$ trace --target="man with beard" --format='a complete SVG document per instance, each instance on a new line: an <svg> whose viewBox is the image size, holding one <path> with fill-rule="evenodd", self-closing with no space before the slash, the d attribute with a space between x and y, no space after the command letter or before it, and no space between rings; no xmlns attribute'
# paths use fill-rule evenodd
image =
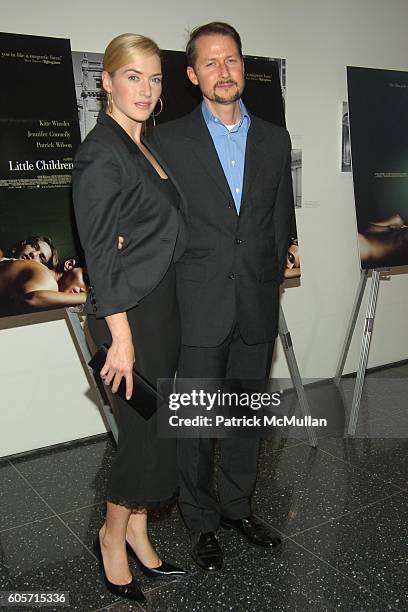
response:
<svg viewBox="0 0 408 612"><path fill-rule="evenodd" d="M245 85L240 35L233 27L224 23L214 22L194 29L186 48L189 80L200 88L203 98L201 105L187 116L160 126L153 131L152 142L168 164L185 197L188 208L189 243L176 268L182 331L182 345L177 379L231 379L264 381L269 377L273 347L278 325L279 286L283 279L292 218L294 214L290 159L290 140L286 130L255 117L248 112L240 98ZM250 503L256 480L259 440L255 438L225 438L219 440L218 497L213 488L214 439L198 438L179 439L180 509L191 535L193 560L205 571L216 571L222 568L223 554L215 535L218 526L236 531L255 545L272 548L279 547L280 539L270 526L252 514Z"/></svg>

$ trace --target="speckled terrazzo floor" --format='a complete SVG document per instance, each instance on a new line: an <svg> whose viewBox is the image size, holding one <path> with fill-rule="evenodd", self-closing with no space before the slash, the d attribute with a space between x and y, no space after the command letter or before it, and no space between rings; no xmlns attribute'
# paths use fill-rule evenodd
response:
<svg viewBox="0 0 408 612"><path fill-rule="evenodd" d="M233 532L219 532L219 538L225 552L225 566L221 572L210 576L199 571L190 559L187 535L176 509L167 519L151 523L152 538L163 557L189 569L188 578L172 582L152 582L133 567L148 600L147 611L199 612L226 611L379 612L408 609L408 365L371 374L372 386L367 385L359 422L359 437L345 439L342 434L320 437L318 449L312 449L300 434L289 437L282 430L274 439L263 441L257 487L253 502L253 511L275 527L283 536L284 544L279 555L253 548ZM9 610L142 610L139 605L116 599L105 590L92 549L92 542L103 517L106 476L114 453L114 445L108 435L89 440L0 461L0 591L65 591L70 593L70 606L51 608L14 607ZM350 395L351 379L345 379L344 396Z"/></svg>

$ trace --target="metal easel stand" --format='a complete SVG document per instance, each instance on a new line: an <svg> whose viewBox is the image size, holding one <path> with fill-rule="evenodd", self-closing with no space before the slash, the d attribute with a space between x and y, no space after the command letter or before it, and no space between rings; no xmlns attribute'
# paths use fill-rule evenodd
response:
<svg viewBox="0 0 408 612"><path fill-rule="evenodd" d="M377 302L380 277L380 272L377 270L373 270L370 292L361 347L359 364L353 398L349 424L348 429L348 435L354 435L356 430L357 423L360 404L365 375L368 359L376 307Z"/></svg>
<svg viewBox="0 0 408 612"><path fill-rule="evenodd" d="M279 331L279 336L281 340L292 381L295 387L297 394L301 411L304 417L311 417L311 415L308 402L298 367L289 330L288 329L282 307L280 304L278 329ZM315 448L318 444L317 436L313 427L307 426L308 435L311 446Z"/></svg>
<svg viewBox="0 0 408 612"><path fill-rule="evenodd" d="M365 289L368 276L368 270L361 270L360 278L353 307L348 326L344 343L341 352L339 361L334 380L334 384L338 387L340 383L344 367L348 353L354 331L357 319Z"/></svg>
<svg viewBox="0 0 408 612"><path fill-rule="evenodd" d="M360 352L360 357L353 397L349 423L347 431L348 435L354 435L356 430L365 374L367 366L372 333L377 302L381 271L377 270L373 270L369 298L367 308L363 335ZM346 336L335 377L334 382L338 386L340 382L344 366L351 341L354 331L368 275L368 270L362 270L360 280ZM388 272L388 270L383 270L383 272Z"/></svg>
<svg viewBox="0 0 408 612"><path fill-rule="evenodd" d="M92 356L87 343L86 338L80 319L78 312L69 308L65 308L65 320L76 348L79 357L89 384L95 395L99 410L106 426L112 433L116 442L118 439L118 427L111 407L104 399L95 380L92 370L89 368L88 363Z"/></svg>

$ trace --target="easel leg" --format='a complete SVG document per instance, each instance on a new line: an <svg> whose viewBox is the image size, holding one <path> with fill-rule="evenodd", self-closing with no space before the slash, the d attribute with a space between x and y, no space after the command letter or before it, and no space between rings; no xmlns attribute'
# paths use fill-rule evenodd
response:
<svg viewBox="0 0 408 612"><path fill-rule="evenodd" d="M118 427L114 416L110 406L106 404L95 381L94 377L87 364L91 358L91 354L88 347L85 336L79 317L78 313L74 312L67 308L65 311L65 319L86 376L90 386L94 391L100 412L106 426L111 431L117 443L118 437Z"/></svg>
<svg viewBox="0 0 408 612"><path fill-rule="evenodd" d="M362 270L361 273L358 287L353 307L348 326L345 340L343 345L334 380L334 385L339 386L347 357L351 341L354 331L362 300L368 276L368 270Z"/></svg>
<svg viewBox="0 0 408 612"><path fill-rule="evenodd" d="M365 322L365 326L361 348L359 365L354 392L348 430L348 435L355 435L358 418L359 409L367 364L368 360L370 346L378 294L380 278L380 272L377 270L373 270L372 275L371 286Z"/></svg>
<svg viewBox="0 0 408 612"><path fill-rule="evenodd" d="M301 411L304 416L311 416L308 402L304 388L301 379L296 359L293 348L291 337L289 332L287 326L282 307L280 304L279 319L279 335L284 349L285 355L292 381L295 387L297 394ZM313 428L308 426L307 429L310 443L313 447L317 447L318 443L316 434Z"/></svg>

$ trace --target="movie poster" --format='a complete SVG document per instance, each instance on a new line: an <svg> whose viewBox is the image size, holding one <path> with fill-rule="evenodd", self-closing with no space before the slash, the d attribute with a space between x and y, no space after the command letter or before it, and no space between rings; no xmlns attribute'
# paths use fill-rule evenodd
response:
<svg viewBox="0 0 408 612"><path fill-rule="evenodd" d="M263 119L284 127L286 127L283 91L285 92L286 85L285 81L281 86L281 77L286 78L286 70L283 70L286 64L285 60L261 57L244 56L245 76L245 89L243 95L243 101L250 112Z"/></svg>
<svg viewBox="0 0 408 612"><path fill-rule="evenodd" d="M72 51L72 62L78 117L80 129L81 142L96 124L98 114L103 109L105 98L105 94L102 88L103 53L78 52Z"/></svg>
<svg viewBox="0 0 408 612"><path fill-rule="evenodd" d="M286 63L286 59L248 56L244 56L245 76L246 81L243 100L249 111L265 120L285 127ZM187 76L185 53L180 51L162 50L163 89L162 94L163 107L156 110L157 115L154 121L158 124L182 117L193 110L202 100L200 90L190 82ZM80 52L74 51L72 57L77 104L82 140L94 126L98 115L103 106L105 96L102 89L101 78L103 67L103 53ZM295 215L293 215L291 237L291 242L288 249L287 266L285 273L286 278L300 277L300 265ZM297 208L302 207L302 151L297 149L292 151L291 167L294 191L294 201Z"/></svg>
<svg viewBox="0 0 408 612"><path fill-rule="evenodd" d="M13 86L0 101L0 316L4 316L84 304L87 285L86 271L82 267L81 249L76 235L71 198L71 173L75 152L79 143L94 126L106 99L101 87L102 53L71 52L69 40L44 37L2 33L0 37L0 65L4 76ZM286 60L245 56L246 83L244 101L250 111L266 120L285 126L284 97L286 89ZM201 100L199 89L191 84L186 75L185 53L178 51L163 51L163 111L155 118L158 123L181 117L192 110ZM296 225L293 219L293 242L288 253L288 269L292 277L300 274L297 251ZM296 184L300 186L301 156L292 160L292 172L297 178Z"/></svg>
<svg viewBox="0 0 408 612"><path fill-rule="evenodd" d="M361 267L367 269L408 265L408 72L365 68L347 67L347 73L352 163L355 200Z"/></svg>
<svg viewBox="0 0 408 612"><path fill-rule="evenodd" d="M286 91L286 60L277 58L265 58L245 56L245 73L246 83L243 99L249 110L264 119L285 127L284 98ZM97 116L103 105L105 97L102 87L103 53L72 51L72 58L78 113L82 140L95 125ZM162 50L163 87L162 96L163 108L155 120L158 124L181 117L190 112L201 102L202 98L199 89L190 82L186 74L186 67L185 53L180 51Z"/></svg>
<svg viewBox="0 0 408 612"><path fill-rule="evenodd" d="M78 274L73 271L80 258L80 248L74 230L71 201L71 173L74 155L80 140L72 70L70 43L64 39L0 33L0 66L4 82L10 84L0 101L0 312L2 316L55 308L82 302L83 298L76 300L73 294L80 291ZM81 278L81 287L86 290Z"/></svg>

